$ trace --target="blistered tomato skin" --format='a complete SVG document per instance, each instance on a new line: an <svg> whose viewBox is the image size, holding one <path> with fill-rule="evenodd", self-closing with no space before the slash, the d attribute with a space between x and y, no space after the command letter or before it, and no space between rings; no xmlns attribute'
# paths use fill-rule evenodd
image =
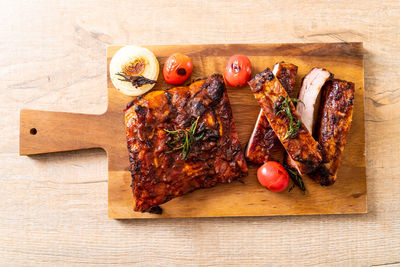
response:
<svg viewBox="0 0 400 267"><path fill-rule="evenodd" d="M261 185L267 188L273 192L280 192L286 189L289 183L289 175L282 165L277 162L272 161L268 161L261 166L257 171L257 177Z"/></svg>
<svg viewBox="0 0 400 267"><path fill-rule="evenodd" d="M229 58L225 68L224 75L225 80L230 86L235 87L242 87L246 85L250 78L251 74L251 63L249 59L245 56L243 55L234 55Z"/></svg>
<svg viewBox="0 0 400 267"><path fill-rule="evenodd" d="M191 58L183 54L179 53L175 53L170 56L166 61L163 68L163 75L166 82L173 85L180 85L184 83L188 79L192 73L193 69L193 64Z"/></svg>

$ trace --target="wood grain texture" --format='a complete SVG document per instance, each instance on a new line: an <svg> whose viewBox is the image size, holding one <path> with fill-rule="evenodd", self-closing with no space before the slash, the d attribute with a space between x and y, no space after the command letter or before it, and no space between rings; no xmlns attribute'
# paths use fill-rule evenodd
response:
<svg viewBox="0 0 400 267"><path fill-rule="evenodd" d="M194 63L194 72L190 78L195 80L222 71L229 55L241 53L248 55L252 63L253 72L257 73L281 61L291 62L299 67L297 91L301 80L314 66L329 69L338 78L354 82L356 87L353 123L339 172L338 180L334 186L322 187L306 178L305 182L308 192L304 197L299 190L277 194L264 189L257 181L256 173L258 165L249 165L249 176L243 179L243 183L235 182L209 189L198 190L185 196L174 199L162 205L163 211L161 215L137 212L133 211L134 202L130 186L131 180L123 119L123 107L135 98L123 95L114 88L108 74L108 109L103 115L94 115L22 110L20 121L20 153L24 155L92 148L103 148L108 154L108 195L109 217L116 219L145 218L213 217L230 216L297 215L324 214L365 213L367 208L366 194L364 108L363 43L317 43L313 44L270 44L192 45L146 46L156 54L161 66L170 54L179 51L190 56ZM232 107L235 123L243 148L249 139L259 112L259 108L249 87L227 89ZM171 87L160 76L154 90L161 90ZM110 46L107 50L107 65L120 46Z"/></svg>
<svg viewBox="0 0 400 267"><path fill-rule="evenodd" d="M109 138L108 143L113 144L113 151L118 154L118 168L112 160L113 154L108 152L110 158L109 171L109 217L118 219L135 218L217 217L224 216L253 216L272 215L366 213L365 135L364 128L363 50L362 43L340 43L322 44L315 44L264 44L157 46L147 46L157 57L161 65L170 54L179 51L191 56L194 63L194 72L191 78L195 80L222 71L229 55L241 53L250 56L253 72L257 73L281 61L291 62L299 67L298 83L311 68L317 66L327 68L339 78L352 81L356 84L355 108L352 129L345 151L342 167L339 171L339 178L337 184L331 187L322 187L306 178L304 179L309 192L305 197L297 190L280 194L270 192L261 187L257 181L256 174L257 166L249 164L249 176L243 179L244 183L235 182L228 185L222 185L209 189L198 190L185 196L174 199L162 205L163 211L162 215L133 212L133 199L130 186L132 178L127 170L126 143L118 143ZM250 136L260 109L249 87L227 89L239 138L244 148ZM119 111L134 98L122 96L115 88L108 77L108 91L109 103L108 108L117 118L109 118L114 122L119 122L118 118L122 115ZM160 77L154 90L160 90L171 87ZM110 46L107 51L108 64L119 47ZM117 125L112 128L120 127L123 135L123 125Z"/></svg>
<svg viewBox="0 0 400 267"><path fill-rule="evenodd" d="M41 265L93 266L110 265L169 266L173 265L196 266L234 265L249 266L362 266L391 264L396 266L400 260L400 195L399 178L400 138L398 131L400 124L400 95L398 74L400 49L399 1L285 1L277 3L270 1L73 1L66 2L46 1L0 1L2 20L1 24L0 103L0 167L0 262L2 266ZM368 215L296 216L190 219L116 221L107 218L107 156L101 149L24 157L19 157L19 110L29 109L98 114L103 114L107 106L107 92L102 90L107 82L106 71L105 49L108 44L271 43L338 42L363 41L365 50L364 63L366 100L365 104L368 196Z"/></svg>

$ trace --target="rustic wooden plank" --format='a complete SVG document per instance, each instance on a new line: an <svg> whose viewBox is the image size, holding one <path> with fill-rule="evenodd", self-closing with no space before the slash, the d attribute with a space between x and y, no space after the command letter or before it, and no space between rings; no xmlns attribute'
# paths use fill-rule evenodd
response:
<svg viewBox="0 0 400 267"><path fill-rule="evenodd" d="M20 117L20 155L30 155L47 153L74 150L96 148L101 148L103 144L102 140L109 135L105 126L104 116L98 115L78 114L62 112L51 112L32 110L21 110Z"/></svg>
<svg viewBox="0 0 400 267"><path fill-rule="evenodd" d="M110 217L120 219L125 218L155 218L243 216L355 213L366 213L365 137L364 124L363 55L362 43L316 43L314 44L258 44L155 46L148 47L157 55L161 65L169 54L179 51L189 54L193 58L195 69L191 79L206 77L223 69L227 56L240 52L249 56L253 65L253 72L257 73L279 61L291 62L299 66L299 80L314 66L327 68L339 78L355 82L357 88L353 126L344 156L344 161L339 173L339 182L334 186L325 188L306 180L306 184L309 191L307 196L294 193L276 194L265 190L256 181L256 166L249 165L250 174L245 180L244 184L235 183L205 190L201 190L162 205L164 212L160 215L133 212L133 201L130 186L130 178L123 124L123 107L134 98L120 94L113 86L108 75L108 109L103 115L92 115L25 110L21 110L20 127L20 155L26 155L100 147L106 150L109 160L109 188L108 192ZM229 88L229 93L239 137L244 147L251 133L259 109L248 86L241 88ZM161 90L170 87L160 76L155 90ZM108 65L112 56L120 47L109 46L108 51Z"/></svg>
<svg viewBox="0 0 400 267"><path fill-rule="evenodd" d="M257 166L249 165L249 176L244 179L244 184L236 182L210 189L200 190L162 205L164 211L162 215L158 215L134 212L130 177L123 122L122 108L134 98L123 95L113 87L108 74L108 109L103 115L92 115L25 110L21 111L20 128L20 154L25 155L101 147L106 150L109 160L109 188L108 192L109 206L109 217L118 219L137 218L162 218L240 216L362 213L366 212L365 134L364 127L363 49L362 43L312 43L308 44L258 44L154 46L149 47L156 55L162 65L168 55L174 52L181 51L192 56L195 68L191 79L206 77L223 69L228 56L239 52L250 56L254 74L279 61L291 62L299 66L299 81L313 66L327 68L339 78L355 82L356 86L354 117L351 134L345 150L342 167L339 171L338 181L333 187L324 188L306 179L308 194L303 197L300 193L289 192L278 194L267 191L258 184L256 177ZM250 90L247 86L243 88L228 88L237 129L243 148L250 137L259 109ZM160 76L155 91L171 87ZM108 65L113 55L120 47L109 46L107 51Z"/></svg>
<svg viewBox="0 0 400 267"><path fill-rule="evenodd" d="M118 160L109 161L109 217L114 218L168 218L191 217L248 216L317 214L365 213L367 211L366 196L364 106L363 49L362 43L317 43L313 44L258 44L154 46L148 46L155 54L162 65L169 54L181 51L191 56L194 63L194 72L191 79L205 77L222 71L228 56L237 53L249 55L254 74L282 60L296 64L299 68L299 81L313 66L328 68L337 78L353 81L356 85L354 116L350 136L345 151L337 183L331 187L324 188L305 178L309 193L305 197L299 192L289 192L278 194L267 191L258 184L256 176L257 166L249 165L249 176L244 179L244 184L237 182L227 185L221 185L211 189L199 190L161 205L164 211L162 215L133 212L133 200L130 187L131 178L126 165L122 164L127 153L125 143L117 143L110 139L109 143L113 145L113 153L107 153L112 158L117 153ZM227 88L238 133L243 147L248 141L259 111L259 109L250 90L247 86L243 88ZM109 110L117 111L134 98L122 96L113 86L108 75ZM154 90L160 90L171 87L160 76ZM119 47L110 46L107 51L108 63ZM118 112L114 112L114 116L121 116ZM119 121L115 118L111 121Z"/></svg>

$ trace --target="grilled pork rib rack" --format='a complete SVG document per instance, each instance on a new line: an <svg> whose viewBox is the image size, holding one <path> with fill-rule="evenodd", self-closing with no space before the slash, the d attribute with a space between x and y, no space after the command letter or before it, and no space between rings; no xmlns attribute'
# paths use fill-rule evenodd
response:
<svg viewBox="0 0 400 267"><path fill-rule="evenodd" d="M135 200L134 211L161 211L157 206L174 198L199 188L213 187L219 183L228 183L247 175L247 167L236 130L226 89L221 75L215 74L206 80L197 81L186 87L178 87L168 90L151 92L142 97L136 99L125 108L125 124L132 178L132 188ZM189 143L184 142L187 134ZM180 148L188 143L190 147Z"/></svg>

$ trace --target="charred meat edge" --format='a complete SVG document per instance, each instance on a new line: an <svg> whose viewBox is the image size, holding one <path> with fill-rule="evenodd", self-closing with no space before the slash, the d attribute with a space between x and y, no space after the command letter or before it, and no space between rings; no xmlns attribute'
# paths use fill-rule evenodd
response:
<svg viewBox="0 0 400 267"><path fill-rule="evenodd" d="M355 90L354 83L338 79L334 79L327 82L323 89L323 94L319 113L320 117L319 121L318 140L323 150L323 164L314 172L309 174L310 177L322 185L327 186L335 183L340 162L351 126L354 102Z"/></svg>

